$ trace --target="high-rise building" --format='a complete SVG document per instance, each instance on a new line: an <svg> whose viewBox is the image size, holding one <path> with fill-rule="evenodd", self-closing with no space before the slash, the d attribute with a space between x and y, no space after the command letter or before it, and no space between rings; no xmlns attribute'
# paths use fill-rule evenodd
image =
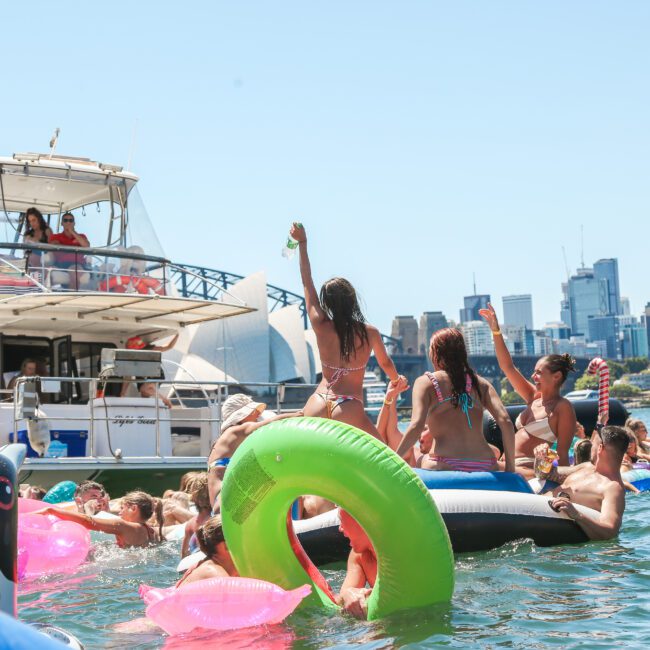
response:
<svg viewBox="0 0 650 650"><path fill-rule="evenodd" d="M502 325L500 328L503 336L504 342L511 355L518 356L528 354L527 345L527 330L525 327L514 325Z"/></svg>
<svg viewBox="0 0 650 650"><path fill-rule="evenodd" d="M464 297L464 308L460 310L460 320L462 324L474 321L481 321L482 319L479 313L479 309L485 309L490 301L490 295L484 294L474 295Z"/></svg>
<svg viewBox="0 0 650 650"><path fill-rule="evenodd" d="M571 336L588 336L589 332L588 323L589 316L596 316L601 315L601 304L599 288L599 284L594 275L593 269L587 268L581 268L569 279L568 290L571 324Z"/></svg>
<svg viewBox="0 0 650 650"><path fill-rule="evenodd" d="M648 346L650 350L650 301L646 305L644 314L643 318L645 322L646 333ZM650 357L650 353L648 356Z"/></svg>
<svg viewBox="0 0 650 650"><path fill-rule="evenodd" d="M621 297L620 301L621 303L621 315L629 315L631 314L631 310L630 299L627 297Z"/></svg>
<svg viewBox="0 0 650 650"><path fill-rule="evenodd" d="M489 326L484 320L467 322L462 324L462 331L469 356L487 356L494 355L494 348L493 337Z"/></svg>
<svg viewBox="0 0 650 650"><path fill-rule="evenodd" d="M602 315L618 315L622 313L621 306L618 267L618 261L616 258L600 259L594 263L593 270L594 276L599 286L599 310Z"/></svg>
<svg viewBox="0 0 650 650"><path fill-rule="evenodd" d="M649 348L646 328L641 324L637 322L623 324L620 329L621 337L621 354L622 358L637 357L648 357Z"/></svg>
<svg viewBox="0 0 650 650"><path fill-rule="evenodd" d="M569 339L570 337L570 327L564 322L549 322L551 323L546 323L543 329L546 335L556 340Z"/></svg>
<svg viewBox="0 0 650 650"><path fill-rule="evenodd" d="M620 358L621 352L619 342L619 323L618 318L614 315L605 315L603 316L593 316L589 317L588 322L589 331L588 340L592 342L600 341L605 343L606 347L606 356L610 359L616 359Z"/></svg>
<svg viewBox="0 0 650 650"><path fill-rule="evenodd" d="M562 293L563 297L561 302L560 317L560 321L567 324L570 328L571 320L571 313L569 295L569 286L567 281L561 284Z"/></svg>
<svg viewBox="0 0 650 650"><path fill-rule="evenodd" d="M528 294L521 295L512 295L503 297L503 324L527 328L532 331L533 326L532 296Z"/></svg>
<svg viewBox="0 0 650 650"><path fill-rule="evenodd" d="M448 327L447 319L441 311L431 311L429 312L425 312L420 316L419 333L419 349L420 353L427 354L431 337L433 333L441 329Z"/></svg>
<svg viewBox="0 0 650 650"><path fill-rule="evenodd" d="M418 350L418 325L416 320L411 314L406 316L396 316L393 320L392 325L391 336L400 339L402 343L402 351L406 354L417 354Z"/></svg>

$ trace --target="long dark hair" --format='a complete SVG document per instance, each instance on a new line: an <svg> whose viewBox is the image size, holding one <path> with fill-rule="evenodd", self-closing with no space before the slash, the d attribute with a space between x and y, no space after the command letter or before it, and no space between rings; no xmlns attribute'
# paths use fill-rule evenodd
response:
<svg viewBox="0 0 650 650"><path fill-rule="evenodd" d="M146 522L155 514L158 524L160 541L163 541L163 525L164 521L163 508L163 503L161 499L153 497L147 493L142 491L137 490L127 493L123 498L123 502L133 505L136 505L139 509L142 519Z"/></svg>
<svg viewBox="0 0 650 650"><path fill-rule="evenodd" d="M36 207L29 207L25 214L25 231L24 235L31 237L34 235L34 229L29 222L29 216L36 216L39 223L39 227L42 232L40 242L43 243L47 243L48 239L46 232L48 227L41 212Z"/></svg>
<svg viewBox="0 0 650 650"><path fill-rule="evenodd" d="M348 361L357 348L369 343L365 318L362 313L357 298L356 291L349 281L343 278L336 277L325 282L321 288L319 297L322 308L333 323L339 339L341 358Z"/></svg>
<svg viewBox="0 0 650 650"><path fill-rule="evenodd" d="M468 362L466 346L462 333L457 328L444 328L433 333L430 344L430 362L435 363L436 369L445 371L450 379L452 385L451 404L458 407L460 397L466 390L466 376L469 375L473 387L479 395L479 399L482 400L479 384L478 377Z"/></svg>

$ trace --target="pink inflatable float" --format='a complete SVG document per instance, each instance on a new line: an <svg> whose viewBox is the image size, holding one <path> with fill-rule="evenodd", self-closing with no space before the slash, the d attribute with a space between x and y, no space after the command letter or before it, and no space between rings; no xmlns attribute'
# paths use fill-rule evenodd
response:
<svg viewBox="0 0 650 650"><path fill-rule="evenodd" d="M216 630L231 630L265 624L279 623L287 617L311 591L311 586L305 585L289 592L269 582L248 578L228 578L224 577L198 581L175 588L158 589L141 584L139 592L147 606L146 615L170 635L187 633L197 628Z"/></svg>
<svg viewBox="0 0 650 650"><path fill-rule="evenodd" d="M18 530L18 559L19 579L28 578L36 578L47 574L71 572L86 560L90 547L90 533L82 526L73 522L62 521L51 515L32 514L36 511L48 505L40 501L20 498L18 502L19 507Z"/></svg>

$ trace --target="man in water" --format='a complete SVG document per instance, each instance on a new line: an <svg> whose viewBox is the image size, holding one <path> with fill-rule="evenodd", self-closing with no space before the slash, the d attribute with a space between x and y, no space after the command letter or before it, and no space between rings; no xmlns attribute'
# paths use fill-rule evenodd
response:
<svg viewBox="0 0 650 650"><path fill-rule="evenodd" d="M254 402L250 396L239 393L230 396L223 404L221 410L221 435L214 443L208 458L208 484L210 501L213 505L213 515L220 512L220 501L219 497L225 471L232 455L245 439L256 430L274 421L303 415L303 411L277 415L260 422L261 415L266 408L266 404Z"/></svg>
<svg viewBox="0 0 650 650"><path fill-rule="evenodd" d="M87 480L80 483L77 487L74 494L74 500L78 512L91 516L96 515L99 511L109 512L109 497L103 485L93 481Z"/></svg>
<svg viewBox="0 0 650 650"><path fill-rule="evenodd" d="M549 446L545 443L535 448L535 473L538 478L552 481L561 484L553 490L553 498L549 503L554 510L565 513L578 524L591 540L604 540L614 538L620 531L625 504L625 490L620 472L621 462L628 448L629 438L625 429L617 426L605 426L592 437L591 461L574 466L553 467L549 472L541 471L538 465L545 457ZM574 504L585 506L600 512L600 518L579 511Z"/></svg>
<svg viewBox="0 0 650 650"><path fill-rule="evenodd" d="M367 619L367 599L370 595L375 584L377 573L377 558L373 546L365 532L358 522L345 511L340 508L340 530L349 540L352 549L348 558L347 567L347 573L336 602L348 613L358 618Z"/></svg>

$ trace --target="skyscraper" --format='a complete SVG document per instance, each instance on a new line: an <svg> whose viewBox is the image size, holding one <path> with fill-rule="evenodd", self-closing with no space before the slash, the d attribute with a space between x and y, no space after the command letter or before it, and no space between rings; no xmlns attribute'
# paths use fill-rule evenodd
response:
<svg viewBox="0 0 650 650"><path fill-rule="evenodd" d="M464 308L460 310L460 319L461 323L466 323L472 321L478 321L482 320L478 310L485 309L490 301L490 295L486 294L478 294L480 295L464 296Z"/></svg>
<svg viewBox="0 0 650 650"><path fill-rule="evenodd" d="M417 354L418 350L418 323L412 315L406 316L397 316L393 319L392 326L391 336L400 339L402 343L402 351L406 354Z"/></svg>
<svg viewBox="0 0 650 650"><path fill-rule="evenodd" d="M531 330L533 329L532 295L528 294L522 295L512 295L503 297L503 318L504 324L525 328Z"/></svg>
<svg viewBox="0 0 650 650"><path fill-rule="evenodd" d="M601 315L601 295L599 289L599 284L594 275L593 269L587 268L581 268L568 280L568 292L570 312L571 336L589 336L588 317Z"/></svg>
<svg viewBox="0 0 650 650"><path fill-rule="evenodd" d="M588 325L589 331L588 340L592 342L599 341L605 342L607 351L607 358L612 359L620 358L621 353L619 341L619 321L615 315L604 315L602 316L590 316L588 319Z"/></svg>
<svg viewBox="0 0 650 650"><path fill-rule="evenodd" d="M645 321L646 332L647 342L650 350L650 301L646 305L644 315L643 317Z"/></svg>
<svg viewBox="0 0 650 650"><path fill-rule="evenodd" d="M595 278L599 285L599 305L600 313L604 315L609 314L616 315L621 314L621 306L618 267L618 262L616 258L610 258L606 259L601 259L594 263L593 271Z"/></svg>
<svg viewBox="0 0 650 650"><path fill-rule="evenodd" d="M441 311L432 311L430 312L425 312L420 316L419 335L419 349L420 353L427 354L431 337L434 332L444 328L448 327L447 319Z"/></svg>
<svg viewBox="0 0 650 650"><path fill-rule="evenodd" d="M469 356L489 356L494 355L494 348L493 337L489 325L483 320L478 321L470 321L463 324L461 329L464 337Z"/></svg>

